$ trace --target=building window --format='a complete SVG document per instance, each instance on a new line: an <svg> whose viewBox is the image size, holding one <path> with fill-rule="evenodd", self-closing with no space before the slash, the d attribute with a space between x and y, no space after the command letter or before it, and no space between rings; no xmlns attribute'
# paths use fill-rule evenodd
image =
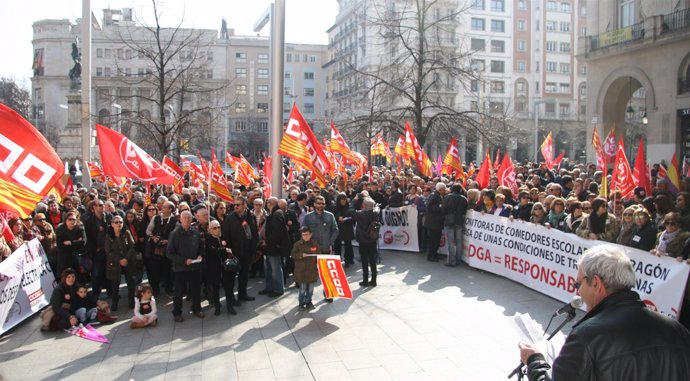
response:
<svg viewBox="0 0 690 381"><path fill-rule="evenodd" d="M477 80L471 80L471 84L470 82L471 88L471 92L478 92L479 88L479 81Z"/></svg>
<svg viewBox="0 0 690 381"><path fill-rule="evenodd" d="M480 39L472 38L471 41L471 49L477 51L484 51L485 49L485 41L484 39Z"/></svg>
<svg viewBox="0 0 690 381"><path fill-rule="evenodd" d="M553 82L547 82L545 85L545 93L556 93L557 89L557 84ZM548 103L547 104L548 106Z"/></svg>
<svg viewBox="0 0 690 381"><path fill-rule="evenodd" d="M503 33L505 30L505 22L502 20L491 20L491 31L494 32L499 33Z"/></svg>
<svg viewBox="0 0 690 381"><path fill-rule="evenodd" d="M504 0L491 0L491 11L496 12L504 12L505 8L505 5Z"/></svg>
<svg viewBox="0 0 690 381"><path fill-rule="evenodd" d="M559 86L559 92L562 93L566 94L570 93L570 84L568 83L560 83Z"/></svg>
<svg viewBox="0 0 690 381"><path fill-rule="evenodd" d="M291 105L293 105L289 102L284 102L283 107L283 112L286 113L290 112L291 110Z"/></svg>
<svg viewBox="0 0 690 381"><path fill-rule="evenodd" d="M504 66L504 61L500 61L492 60L491 63L491 72L494 73L504 73L505 71Z"/></svg>
<svg viewBox="0 0 690 381"><path fill-rule="evenodd" d="M471 7L471 9L480 10L484 10L485 8L485 0L472 0Z"/></svg>
<svg viewBox="0 0 690 381"><path fill-rule="evenodd" d="M304 72L304 79L307 80L313 80L314 78L314 72Z"/></svg>
<svg viewBox="0 0 690 381"><path fill-rule="evenodd" d="M96 77L102 77L103 75L103 68L101 67L97 67L96 70ZM142 71L143 73L143 69L139 69Z"/></svg>
<svg viewBox="0 0 690 381"><path fill-rule="evenodd" d="M103 49L101 48L97 48L97 58L103 58Z"/></svg>
<svg viewBox="0 0 690 381"><path fill-rule="evenodd" d="M470 109L473 111L478 112L479 110L478 101L471 101L470 105Z"/></svg>
<svg viewBox="0 0 690 381"><path fill-rule="evenodd" d="M587 75L587 65L585 64L583 64L581 68L581 75Z"/></svg>
<svg viewBox="0 0 690 381"><path fill-rule="evenodd" d="M294 62L300 62L300 54L296 53L295 55L294 53Z"/></svg>
<svg viewBox="0 0 690 381"><path fill-rule="evenodd" d="M257 112L260 113L266 113L268 110L268 103L257 103Z"/></svg>
<svg viewBox="0 0 690 381"><path fill-rule="evenodd" d="M259 64L268 64L269 62L269 55L266 53L259 53L257 56L257 60Z"/></svg>
<svg viewBox="0 0 690 381"><path fill-rule="evenodd" d="M262 133L268 133L268 122L266 121L260 121L258 122L257 123L257 132Z"/></svg>
<svg viewBox="0 0 690 381"><path fill-rule="evenodd" d="M587 10L586 5L582 5L581 8L580 14L582 17L586 17L587 13Z"/></svg>
<svg viewBox="0 0 690 381"><path fill-rule="evenodd" d="M480 18L472 18L471 21L471 30L476 31L484 31L485 29L485 20Z"/></svg>
<svg viewBox="0 0 690 381"><path fill-rule="evenodd" d="M557 63L552 61L547 61L546 64L546 72L556 72L557 70Z"/></svg>
<svg viewBox="0 0 690 381"><path fill-rule="evenodd" d="M568 116L570 113L570 104L568 103L563 103L559 104L559 114L561 117Z"/></svg>
<svg viewBox="0 0 690 381"><path fill-rule="evenodd" d="M236 121L235 124L235 131L241 132L245 132L246 131L247 123L246 121Z"/></svg>
<svg viewBox="0 0 690 381"><path fill-rule="evenodd" d="M213 70L207 70L205 74L205 78L208 79L213 79ZM203 78L203 73L202 76Z"/></svg>
<svg viewBox="0 0 690 381"><path fill-rule="evenodd" d="M247 94L247 85L241 84L243 85L236 85L236 95L243 95Z"/></svg>
<svg viewBox="0 0 690 381"><path fill-rule="evenodd" d="M556 104L554 103L546 103L545 106L545 113L549 115L555 116L556 106Z"/></svg>
<svg viewBox="0 0 690 381"><path fill-rule="evenodd" d="M570 73L570 64L568 63L560 63L560 72L563 73Z"/></svg>
<svg viewBox="0 0 690 381"><path fill-rule="evenodd" d="M557 48L557 43L554 41L547 41L546 44L546 51L549 52L555 52Z"/></svg>
<svg viewBox="0 0 690 381"><path fill-rule="evenodd" d="M317 56L313 55L312 54L309 58L309 62L312 63L316 63L317 61Z"/></svg>
<svg viewBox="0 0 690 381"><path fill-rule="evenodd" d="M239 113L243 113L247 111L246 103L240 102L239 102L235 104L235 112Z"/></svg>
<svg viewBox="0 0 690 381"><path fill-rule="evenodd" d="M314 88L304 88L303 91L303 95L306 96L314 96Z"/></svg>
<svg viewBox="0 0 690 381"><path fill-rule="evenodd" d="M236 62L241 62L243 63L247 61L247 53L244 53L238 52L235 54L236 58Z"/></svg>
<svg viewBox="0 0 690 381"><path fill-rule="evenodd" d="M522 60L521 60L517 62L517 71L520 72L526 72L526 62Z"/></svg>
<svg viewBox="0 0 690 381"><path fill-rule="evenodd" d="M516 83L516 89L518 94L524 94L526 91L526 84L524 81L520 81Z"/></svg>
<svg viewBox="0 0 690 381"><path fill-rule="evenodd" d="M292 92L290 87L284 87L284 95L287 96L292 96Z"/></svg>
<svg viewBox="0 0 690 381"><path fill-rule="evenodd" d="M518 20L518 30L521 31L525 31L526 29L526 21L524 20Z"/></svg>
<svg viewBox="0 0 690 381"><path fill-rule="evenodd" d="M571 4L567 2L561 2L560 5L560 10L561 12L570 13L571 11Z"/></svg>
<svg viewBox="0 0 690 381"><path fill-rule="evenodd" d="M505 85L503 81L491 81L491 93L503 94L505 91Z"/></svg>
<svg viewBox="0 0 690 381"><path fill-rule="evenodd" d="M106 77L110 77L112 75L112 71L110 67L106 67L105 69L104 67L104 76Z"/></svg>
<svg viewBox="0 0 690 381"><path fill-rule="evenodd" d="M260 96L267 96L268 94L268 85L258 85L257 88L257 95Z"/></svg>
<svg viewBox="0 0 690 381"><path fill-rule="evenodd" d="M286 62L292 62L292 55L291 53L287 53L286 56Z"/></svg>
<svg viewBox="0 0 690 381"><path fill-rule="evenodd" d="M518 9L521 10L525 10L527 9L526 0L518 0Z"/></svg>
<svg viewBox="0 0 690 381"><path fill-rule="evenodd" d="M548 0L547 3L547 10L550 11L556 11L557 7L556 1L550 0Z"/></svg>
<svg viewBox="0 0 690 381"><path fill-rule="evenodd" d="M292 76L291 72L285 72L284 75L284 79L291 79L292 77Z"/></svg>
<svg viewBox="0 0 690 381"><path fill-rule="evenodd" d="M111 49L106 48L105 50L104 48L104 58L108 59L112 58L112 53Z"/></svg>
<svg viewBox="0 0 690 381"><path fill-rule="evenodd" d="M305 103L303 104L304 108L304 112L309 114L313 114L314 112L314 104L312 103Z"/></svg>
<svg viewBox="0 0 690 381"><path fill-rule="evenodd" d="M571 44L568 42L561 42L560 45L560 52L563 53L570 53L571 49Z"/></svg>
<svg viewBox="0 0 690 381"><path fill-rule="evenodd" d="M518 112L528 112L527 105L525 101L520 100L515 102L515 111Z"/></svg>
<svg viewBox="0 0 690 381"><path fill-rule="evenodd" d="M490 108L490 112L493 113L503 113L504 111L504 103L502 102L490 102L489 106Z"/></svg>
<svg viewBox="0 0 690 381"><path fill-rule="evenodd" d="M587 88L585 84L584 84L580 86L580 90L579 93L580 97L586 97L587 95Z"/></svg>
<svg viewBox="0 0 690 381"><path fill-rule="evenodd" d="M527 50L526 45L526 41L524 40L519 40L518 43L517 50L521 52L525 52Z"/></svg>
<svg viewBox="0 0 690 381"><path fill-rule="evenodd" d="M491 43L491 52L496 53L504 53L505 51L505 43L504 41L496 40L492 40Z"/></svg>
<svg viewBox="0 0 690 381"><path fill-rule="evenodd" d="M569 33L570 31L570 23L568 22L561 22L560 25L560 31L565 33Z"/></svg>
<svg viewBox="0 0 690 381"><path fill-rule="evenodd" d="M480 59L472 59L471 62L471 69L474 70L481 72L483 72L485 69L485 61Z"/></svg>
<svg viewBox="0 0 690 381"><path fill-rule="evenodd" d="M264 68L260 68L258 69L257 70L257 78L262 79L268 79L269 74L268 73L268 69Z"/></svg>
<svg viewBox="0 0 690 381"><path fill-rule="evenodd" d="M545 26L547 31L555 31L556 29L557 22L555 21L546 21Z"/></svg>

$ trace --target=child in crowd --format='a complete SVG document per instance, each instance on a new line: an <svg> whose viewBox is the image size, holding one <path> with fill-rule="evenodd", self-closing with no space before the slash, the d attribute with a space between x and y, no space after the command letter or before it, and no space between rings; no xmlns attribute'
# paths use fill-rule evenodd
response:
<svg viewBox="0 0 690 381"><path fill-rule="evenodd" d="M148 326L155 326L157 323L157 310L155 298L153 296L153 288L148 284L143 282L137 289L135 299L134 315L132 319L130 327L133 329L138 328L142 328Z"/></svg>
<svg viewBox="0 0 690 381"><path fill-rule="evenodd" d="M84 286L80 285L77 287L76 296L71 305L71 311L77 318L79 323L86 324L96 321L98 309L96 300L93 296L88 294L88 289Z"/></svg>
<svg viewBox="0 0 690 381"><path fill-rule="evenodd" d="M312 296L315 283L318 277L317 260L316 256L305 256L308 254L315 254L319 253L318 244L312 238L312 233L309 227L304 226L300 228L301 239L295 243L291 252L291 256L295 261L295 266L293 275L295 282L300 285L298 300L299 302L298 309L301 311L315 309L312 300Z"/></svg>

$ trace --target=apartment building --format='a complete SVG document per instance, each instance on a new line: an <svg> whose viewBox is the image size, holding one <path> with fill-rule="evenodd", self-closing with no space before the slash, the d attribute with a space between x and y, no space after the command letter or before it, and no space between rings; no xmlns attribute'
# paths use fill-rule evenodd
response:
<svg viewBox="0 0 690 381"><path fill-rule="evenodd" d="M91 112L93 121L118 129L143 148L155 155L160 154L141 124L143 120L158 120L162 114L167 122L188 119L188 124L177 139L171 139L170 149L196 154L198 150L207 156L211 148L221 153L226 148L249 157L257 157L268 149L268 130L270 82L270 67L269 40L265 37L237 35L223 23L221 30L203 29L178 29L172 45L183 46L175 52L169 75L171 80L185 68L190 69L185 77L187 87L162 103L158 101L160 95L152 80L156 68L141 50L154 49L153 42L142 27L134 21L131 9L105 9L101 20L92 19L92 93ZM32 114L37 126L49 136L74 135L68 127L68 95L75 99L68 73L74 64L71 55L71 45L81 35L82 19L74 20L42 20L34 23L34 74L32 78ZM285 114L286 119L292 102L296 102L307 120L325 124L324 108L325 76L321 67L326 55L326 45L286 44L285 69L286 83ZM60 139L54 139L59 154L76 158L79 151L71 147L61 147ZM79 116L72 115L72 124L78 124ZM163 29L163 33L171 34L174 29Z"/></svg>

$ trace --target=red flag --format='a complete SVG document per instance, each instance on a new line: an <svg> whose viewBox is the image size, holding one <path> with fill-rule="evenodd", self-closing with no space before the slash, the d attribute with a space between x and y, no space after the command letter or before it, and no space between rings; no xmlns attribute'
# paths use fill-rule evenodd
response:
<svg viewBox="0 0 690 381"><path fill-rule="evenodd" d="M327 158L320 145L307 123L304 119L296 105L293 105L292 111L282 140L279 147L279 153L293 159L298 164L311 170L314 178L322 186L326 185L325 176L330 170L330 165Z"/></svg>
<svg viewBox="0 0 690 381"><path fill-rule="evenodd" d="M489 152L487 151L486 155L482 163L475 180L479 185L481 189L487 188L490 183L490 174L491 158Z"/></svg>
<svg viewBox="0 0 690 381"><path fill-rule="evenodd" d="M170 174L174 176L173 186L175 193L181 194L184 183L184 171L172 160L166 156L164 156L161 164Z"/></svg>
<svg viewBox="0 0 690 381"><path fill-rule="evenodd" d="M544 140L541 146L541 152L545 160L546 165L549 169L553 169L553 145L552 134L550 131Z"/></svg>
<svg viewBox="0 0 690 381"><path fill-rule="evenodd" d="M210 178L211 188L218 197L223 200L227 202L233 202L234 199L227 187L227 181L219 162L215 159L212 164L210 173L211 179Z"/></svg>
<svg viewBox="0 0 690 381"><path fill-rule="evenodd" d="M67 180L63 190L62 197L64 197L71 194L76 192L76 190L72 180L72 176L67 176Z"/></svg>
<svg viewBox="0 0 690 381"><path fill-rule="evenodd" d="M0 216L0 231L6 242L9 243L13 241L16 238L14 234L8 224L5 218L1 215Z"/></svg>
<svg viewBox="0 0 690 381"><path fill-rule="evenodd" d="M245 172L249 176L254 179L258 179L257 178L254 168L250 163L243 155L244 154L240 154L240 163L242 166Z"/></svg>
<svg viewBox="0 0 690 381"><path fill-rule="evenodd" d="M628 198L632 193L635 187L633 176L630 166L624 151L624 143L622 138L618 144L618 149L615 158L610 189L615 190L620 190L623 198Z"/></svg>
<svg viewBox="0 0 690 381"><path fill-rule="evenodd" d="M292 166L289 166L288 171L288 173L287 180L289 184L293 184L292 183L295 179L295 177L294 170Z"/></svg>
<svg viewBox="0 0 690 381"><path fill-rule="evenodd" d="M335 153L339 153L343 157L343 161L347 164L355 164L357 163L356 159L351 150L340 133L337 129L333 122L331 124L331 129L330 150Z"/></svg>
<svg viewBox="0 0 690 381"><path fill-rule="evenodd" d="M317 255L317 265L319 276L321 280L326 299L341 298L352 299L352 294L347 277L342 266L342 263L339 256L335 255Z"/></svg>
<svg viewBox="0 0 690 381"><path fill-rule="evenodd" d="M644 147L644 141L641 136L639 143L636 157L634 165L633 176L634 182L637 187L644 187L646 195L652 195L652 187L648 169L646 163L646 159Z"/></svg>
<svg viewBox="0 0 690 381"><path fill-rule="evenodd" d="M206 176L208 176L210 169L209 165L207 163L203 158L199 150L198 152L198 158L200 162L200 165L202 173Z"/></svg>
<svg viewBox="0 0 690 381"><path fill-rule="evenodd" d="M460 160L459 151L457 145L457 140L453 136L446 152L445 156L443 160L443 172L451 175L453 170L456 173L455 178L458 179L465 178L465 174Z"/></svg>
<svg viewBox="0 0 690 381"><path fill-rule="evenodd" d="M263 178L264 190L264 196L267 200L272 194L272 186L271 182L272 174L272 156L264 156L264 169L263 167L264 174Z"/></svg>
<svg viewBox="0 0 690 381"><path fill-rule="evenodd" d="M106 175L130 177L137 179L146 183L167 184L172 185L174 181L174 177L167 172L162 166L147 153L120 133L98 124L96 124L98 141L101 157L103 161L103 170Z"/></svg>
<svg viewBox="0 0 690 381"><path fill-rule="evenodd" d="M674 151L671 162L667 170L667 176L670 182L669 186L669 190L674 193L678 192L680 188L679 179L679 169L677 157L676 153Z"/></svg>
<svg viewBox="0 0 690 381"><path fill-rule="evenodd" d="M553 161L553 165L555 165L559 167L561 162L564 158L565 152L565 150L562 150L558 157L556 157Z"/></svg>
<svg viewBox="0 0 690 381"><path fill-rule="evenodd" d="M64 166L58 155L48 142L32 125L16 112L3 104L0 104L0 155L0 210L8 215L17 215L22 218L27 217L33 210L39 200L48 193L59 180L64 173Z"/></svg>
<svg viewBox="0 0 690 381"><path fill-rule="evenodd" d="M500 157L500 148L498 148L496 154L493 166L493 170L495 171L499 169L499 166L503 163L499 163Z"/></svg>
<svg viewBox="0 0 690 381"><path fill-rule="evenodd" d="M606 138L603 144L603 149L606 159L607 163L614 159L617 154L616 147L616 139L615 132L614 128L612 128Z"/></svg>
<svg viewBox="0 0 690 381"><path fill-rule="evenodd" d="M241 163L237 163L234 169L235 169L235 181L246 187L250 186L252 181L250 176L246 171L244 167Z"/></svg>
<svg viewBox="0 0 690 381"><path fill-rule="evenodd" d="M86 165L88 169L90 178L95 181L104 182L105 182L105 176L102 169L99 167L97 163L87 162L86 161Z"/></svg>
<svg viewBox="0 0 690 381"><path fill-rule="evenodd" d="M408 123L406 121L405 125L406 133L406 138L405 142L406 150L406 154L414 158L417 165L419 171L422 176L432 176L432 165L431 161L427 155L419 144L417 139Z"/></svg>
<svg viewBox="0 0 690 381"><path fill-rule="evenodd" d="M499 185L504 186L510 188L514 197L516 197L518 193L518 186L516 181L516 177L513 163L508 154L506 153L500 166L497 174Z"/></svg>

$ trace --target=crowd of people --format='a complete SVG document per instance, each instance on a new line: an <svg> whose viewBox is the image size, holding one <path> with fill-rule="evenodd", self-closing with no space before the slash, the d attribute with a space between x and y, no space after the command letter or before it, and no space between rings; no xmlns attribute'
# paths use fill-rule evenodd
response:
<svg viewBox="0 0 690 381"><path fill-rule="evenodd" d="M462 253L465 217L468 210L531 222L589 239L621 244L690 263L690 223L689 184L681 184L681 192L671 192L668 179L656 177L656 171L652 170L653 192L647 195L644 188L635 188L632 197L624 198L618 190L605 197L598 196L602 175L591 165L566 164L557 170L550 170L543 165L529 164L516 166L517 195L492 176L489 186L483 189L473 180L456 181L446 176L423 178L411 172L378 166L359 179L336 179L322 187L311 181L306 171L282 189L286 198L264 197L260 178L248 187L227 183L234 201L226 202L200 188L186 187L177 195L170 186L135 189L130 193L122 193L97 182L89 189L83 188L59 201L52 197L38 204L31 218L8 220L16 238L11 243L0 239L0 253L5 257L25 241L35 237L40 240L52 269L73 299L80 285L89 287L94 303L109 298L109 311L119 310L122 278L127 289L127 306L141 316L143 304L151 314L151 301L163 295L173 298L175 321L183 321L183 300L186 295L194 315L202 319L201 294L209 301L216 316L222 312L221 288L225 296L225 310L233 315L241 302L255 300L248 290L249 277L264 277L264 289L258 293L272 298L282 296L291 279L300 290L299 310L313 309L312 294L317 275L314 254L330 253L340 255L346 268L356 264L352 241L358 240L363 287L377 287L377 239L371 237L370 227L380 222L380 208L414 205L417 209L420 249L430 261L440 261L438 253L444 230L448 249L447 266L459 266ZM63 326L75 318L76 304L65 314L61 314ZM141 284L151 290L142 303ZM65 310L66 301L55 300L54 307ZM687 313L680 319L687 325Z"/></svg>

